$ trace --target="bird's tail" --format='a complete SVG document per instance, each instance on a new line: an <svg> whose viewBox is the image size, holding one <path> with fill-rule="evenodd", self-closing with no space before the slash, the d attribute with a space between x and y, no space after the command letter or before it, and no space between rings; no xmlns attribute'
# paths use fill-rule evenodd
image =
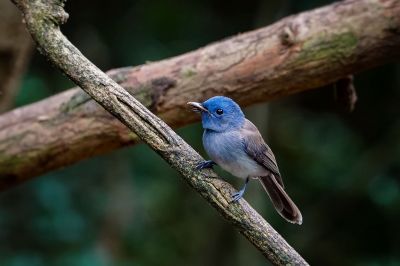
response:
<svg viewBox="0 0 400 266"><path fill-rule="evenodd" d="M298 224L302 224L302 217L301 213L297 207L294 203L286 193L282 187L277 181L273 174L263 177L259 177L259 179L270 198L275 208L280 215L289 222Z"/></svg>

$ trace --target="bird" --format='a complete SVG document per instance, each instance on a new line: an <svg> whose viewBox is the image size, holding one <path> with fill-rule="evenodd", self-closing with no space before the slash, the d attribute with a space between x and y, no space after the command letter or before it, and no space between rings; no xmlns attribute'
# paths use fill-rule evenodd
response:
<svg viewBox="0 0 400 266"><path fill-rule="evenodd" d="M202 139L204 148L211 160L204 161L198 164L196 169L200 170L218 165L223 169L234 176L241 178L245 180L244 185L240 190L232 195L232 202L238 202L243 196L250 178L259 180L269 196L277 212L286 220L291 223L302 225L302 214L298 208L285 191L283 182L274 154L264 140L256 126L246 118L239 105L230 98L223 96L215 96L201 103L197 102L187 102L193 110L201 114L202 126L204 130Z"/></svg>

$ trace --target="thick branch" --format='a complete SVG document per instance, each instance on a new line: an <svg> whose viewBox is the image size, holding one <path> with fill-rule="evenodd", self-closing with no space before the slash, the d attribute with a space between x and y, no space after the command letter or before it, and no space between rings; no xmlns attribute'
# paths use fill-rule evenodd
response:
<svg viewBox="0 0 400 266"><path fill-rule="evenodd" d="M322 8L286 18L268 27L237 36L178 57L137 67L118 69L109 72L110 76L145 105L155 112L171 126L178 127L194 121L195 117L186 107L186 101L200 101L217 94L229 95L243 105L251 104L326 85L350 74L400 58L400 1L371 1L363 0L341 2ZM98 154L137 142L137 137L118 121L106 112L79 89L73 89L26 107L17 109L0 117L0 190L26 179Z"/></svg>
<svg viewBox="0 0 400 266"><path fill-rule="evenodd" d="M68 16L64 11L62 2L54 0L14 0L23 13L28 28L44 55L56 66L100 104L133 131L145 142L158 153L172 166L181 173L182 177L229 221L275 265L308 265L266 221L243 200L238 203L231 203L230 200L233 189L230 185L218 179L213 171L195 171L195 165L203 159L170 128L160 119L83 56L60 32L58 25L65 22Z"/></svg>

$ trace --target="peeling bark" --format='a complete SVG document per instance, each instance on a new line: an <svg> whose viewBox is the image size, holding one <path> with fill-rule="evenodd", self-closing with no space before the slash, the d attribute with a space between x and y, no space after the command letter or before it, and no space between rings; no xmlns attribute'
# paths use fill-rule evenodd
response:
<svg viewBox="0 0 400 266"><path fill-rule="evenodd" d="M400 59L400 1L379 1L355 0L335 3L325 7L285 18L270 26L236 36L177 57L136 67L123 68L109 71L110 76L143 104L157 114L172 127L179 127L195 121L197 117L187 110L186 101L201 101L213 95L228 95L244 106L281 97L333 83L351 74L388 62ZM117 120L106 112L86 94L78 89L72 89L44 100L0 116L0 189L4 189L15 184L41 174L76 162L95 155L104 153L137 142L138 138Z"/></svg>

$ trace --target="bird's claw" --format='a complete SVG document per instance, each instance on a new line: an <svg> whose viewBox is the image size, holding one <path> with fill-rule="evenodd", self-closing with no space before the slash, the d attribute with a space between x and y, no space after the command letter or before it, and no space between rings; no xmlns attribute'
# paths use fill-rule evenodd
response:
<svg viewBox="0 0 400 266"><path fill-rule="evenodd" d="M216 166L216 163L210 160L209 161L205 161L200 163L196 166L196 170L201 170L207 168L212 168L215 164Z"/></svg>
<svg viewBox="0 0 400 266"><path fill-rule="evenodd" d="M240 190L242 191L237 192L233 194L232 195L232 202L236 202L243 197L244 191Z"/></svg>

